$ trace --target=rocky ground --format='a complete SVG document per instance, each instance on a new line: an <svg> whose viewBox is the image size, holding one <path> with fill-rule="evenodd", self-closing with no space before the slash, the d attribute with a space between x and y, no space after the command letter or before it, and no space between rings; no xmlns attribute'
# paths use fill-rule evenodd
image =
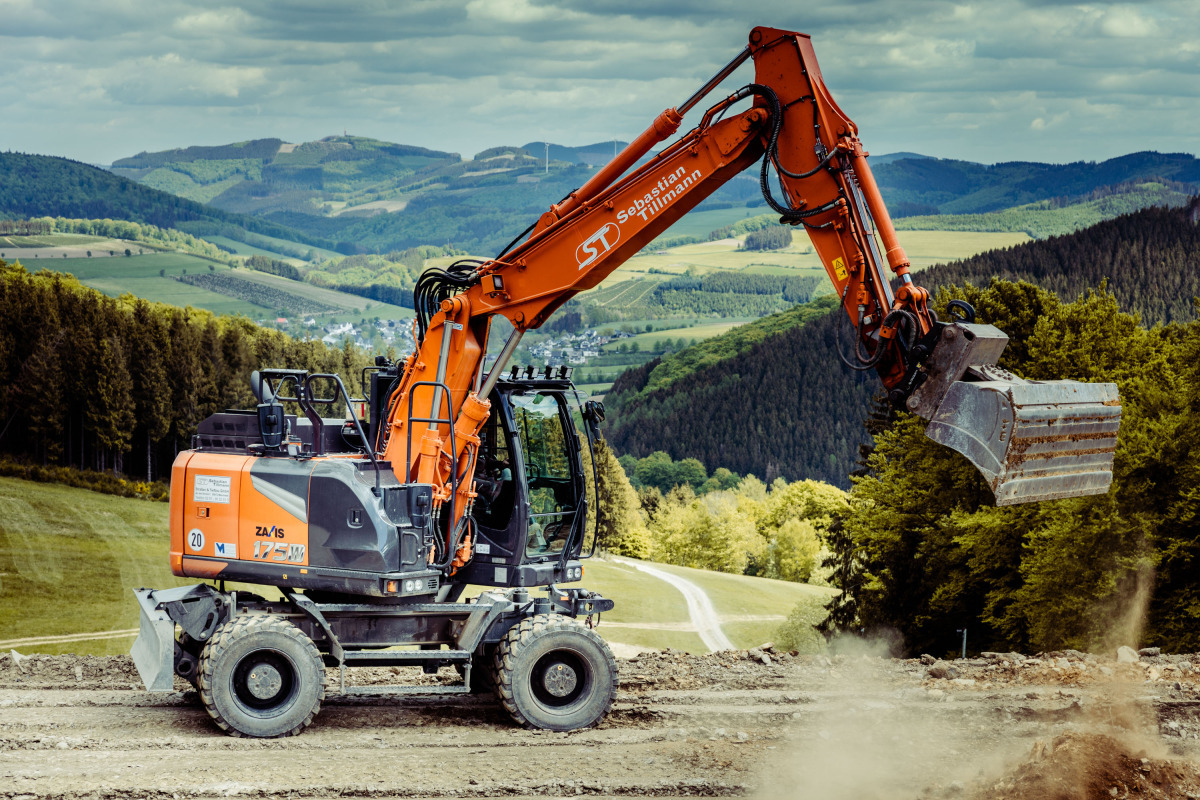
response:
<svg viewBox="0 0 1200 800"><path fill-rule="evenodd" d="M141 691L129 658L67 656L0 656L0 798L116 798L319 797L732 796L871 800L875 798L965 798L975 800L1022 798L1200 798L1200 657L1124 651L1121 660L1068 651L1035 655L999 654L957 661L880 659L865 649L836 656L794 656L768 649L697 656L664 650L620 660L621 692L609 720L592 730L563 734L518 730L491 699L478 697L340 696L331 672L329 698L312 727L296 738L269 741L235 739L219 733L191 691L154 695ZM396 669L349 671L354 683L383 685L416 679Z"/></svg>

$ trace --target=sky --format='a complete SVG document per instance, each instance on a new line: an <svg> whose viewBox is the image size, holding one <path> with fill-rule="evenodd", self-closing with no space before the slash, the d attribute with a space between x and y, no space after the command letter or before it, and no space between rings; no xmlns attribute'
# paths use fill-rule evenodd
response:
<svg viewBox="0 0 1200 800"><path fill-rule="evenodd" d="M343 132L470 155L490 147L540 141L578 145L637 136L666 107L678 105L743 48L756 24L810 33L826 83L872 153L905 151L981 162L1101 160L1140 150L1197 153L1200 131L1200 4L1195 0L1081 4L1051 0L841 0L831 3L779 0L246 0L240 5L179 0L0 0L0 150L56 155L101 165L144 151L274 137L297 143ZM747 64L724 84L731 89L751 81L752 68Z"/></svg>

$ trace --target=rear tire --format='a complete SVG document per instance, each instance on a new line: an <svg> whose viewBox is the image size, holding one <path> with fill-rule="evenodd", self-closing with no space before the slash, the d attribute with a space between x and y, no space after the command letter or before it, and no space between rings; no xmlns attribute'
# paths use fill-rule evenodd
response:
<svg viewBox="0 0 1200 800"><path fill-rule="evenodd" d="M511 629L497 647L496 664L497 696L513 720L525 727L556 731L571 731L590 727L601 721L613 705L618 683L615 659L604 640L593 631L571 618L557 615L540 615L525 620Z"/></svg>
<svg viewBox="0 0 1200 800"><path fill-rule="evenodd" d="M197 671L201 698L207 711L219 727L235 736L271 738L298 734L313 721L325 696L325 671L321 655L311 640L293 624L281 618L265 615L244 615L221 625L202 651Z"/></svg>

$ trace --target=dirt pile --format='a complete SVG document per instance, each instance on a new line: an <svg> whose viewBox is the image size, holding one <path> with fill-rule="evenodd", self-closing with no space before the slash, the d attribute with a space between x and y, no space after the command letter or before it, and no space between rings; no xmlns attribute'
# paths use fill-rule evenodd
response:
<svg viewBox="0 0 1200 800"><path fill-rule="evenodd" d="M1200 654L1161 655L1156 648L1147 648L1127 659L1108 658L1074 650L1057 651L1027 656L1017 653L985 653L979 658L940 661L926 654L918 662L926 668L926 678L932 682L947 681L940 688L989 688L1006 685L1055 685L1079 687L1107 683L1137 683L1150 685L1157 691L1172 692L1200 697Z"/></svg>
<svg viewBox="0 0 1200 800"><path fill-rule="evenodd" d="M1200 770L1188 763L1149 757L1144 750L1107 735L1067 732L1048 742L1036 742L1026 760L996 784L973 795L973 800L1097 800L1104 798L1153 798L1157 800L1194 800L1200 797Z"/></svg>
<svg viewBox="0 0 1200 800"><path fill-rule="evenodd" d="M0 656L0 688L27 689L144 689L131 658L127 656L23 655L16 651L11 651Z"/></svg>

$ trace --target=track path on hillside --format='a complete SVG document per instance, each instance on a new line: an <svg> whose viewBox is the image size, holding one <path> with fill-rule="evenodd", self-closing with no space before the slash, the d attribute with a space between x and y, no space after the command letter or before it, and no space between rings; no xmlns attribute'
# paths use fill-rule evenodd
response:
<svg viewBox="0 0 1200 800"><path fill-rule="evenodd" d="M692 623L705 646L712 652L738 649L728 638L722 630L719 618L707 594L696 584L684 578L640 562L617 558L618 562L628 565L670 584L684 595Z"/></svg>

